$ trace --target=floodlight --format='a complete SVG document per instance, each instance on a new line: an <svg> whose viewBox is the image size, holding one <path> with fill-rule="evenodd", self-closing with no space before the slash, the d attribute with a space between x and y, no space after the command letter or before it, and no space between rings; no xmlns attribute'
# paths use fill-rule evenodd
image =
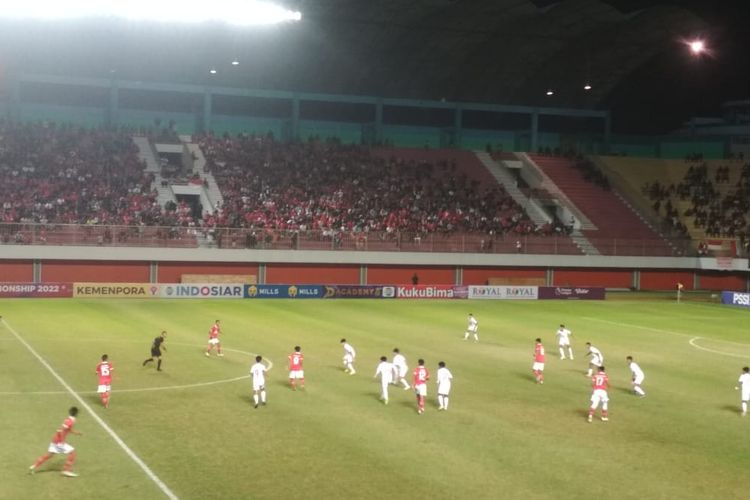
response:
<svg viewBox="0 0 750 500"><path fill-rule="evenodd" d="M584 88L584 90L588 91L592 89L592 85L591 87L590 83L586 83L583 88Z"/></svg>
<svg viewBox="0 0 750 500"><path fill-rule="evenodd" d="M213 68L209 70L209 73L213 75L216 74L217 74L217 70Z"/></svg>
<svg viewBox="0 0 750 500"><path fill-rule="evenodd" d="M697 39L699 40L694 40L690 42L689 41L689 46L692 53L696 55L703 53L706 49L704 41Z"/></svg>
<svg viewBox="0 0 750 500"><path fill-rule="evenodd" d="M89 18L115 18L174 23L197 23L209 21L217 21L241 26L279 23L287 21L300 21L302 16L299 11L292 11L264 0L213 0L203 8L191 4L186 6L184 0L68 0L63 2L59 0L26 0L22 2L4 2L0 14L0 18L19 19L42 19L47 20Z"/></svg>
<svg viewBox="0 0 750 500"><path fill-rule="evenodd" d="M546 93L547 96L552 96L554 95L554 91L552 89L548 89Z"/></svg>
<svg viewBox="0 0 750 500"><path fill-rule="evenodd" d="M235 59L230 63L234 66L238 66L240 64L238 60Z"/></svg>

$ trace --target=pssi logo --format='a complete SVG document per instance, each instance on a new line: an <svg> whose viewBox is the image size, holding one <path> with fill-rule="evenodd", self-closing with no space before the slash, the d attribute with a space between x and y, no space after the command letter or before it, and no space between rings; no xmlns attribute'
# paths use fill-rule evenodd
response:
<svg viewBox="0 0 750 500"><path fill-rule="evenodd" d="M732 303L736 305L739 305L750 306L750 294L746 294L734 293Z"/></svg>

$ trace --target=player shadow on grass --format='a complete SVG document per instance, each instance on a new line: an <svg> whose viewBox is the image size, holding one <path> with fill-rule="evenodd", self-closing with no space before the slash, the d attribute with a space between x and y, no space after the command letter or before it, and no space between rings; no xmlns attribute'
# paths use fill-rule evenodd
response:
<svg viewBox="0 0 750 500"><path fill-rule="evenodd" d="M515 375L519 378L527 381L536 382L536 380L533 374L532 373L522 372L515 372Z"/></svg>
<svg viewBox="0 0 750 500"><path fill-rule="evenodd" d="M738 406L734 405L730 405L726 404L728 405L722 405L721 408L722 409L728 412L739 414L740 412Z"/></svg>

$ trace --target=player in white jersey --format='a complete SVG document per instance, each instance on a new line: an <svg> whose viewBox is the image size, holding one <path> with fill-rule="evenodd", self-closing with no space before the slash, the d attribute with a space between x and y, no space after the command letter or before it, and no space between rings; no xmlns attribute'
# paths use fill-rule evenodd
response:
<svg viewBox="0 0 750 500"><path fill-rule="evenodd" d="M259 404L266 405L266 393L265 386L267 367L262 362L262 358L259 354L255 359L256 362L251 366L250 372L252 376L254 406L257 410Z"/></svg>
<svg viewBox="0 0 750 500"><path fill-rule="evenodd" d="M467 328L465 332L464 340L468 340L469 336L473 334L475 342L478 342L478 322L471 312L468 316L468 323Z"/></svg>
<svg viewBox="0 0 750 500"><path fill-rule="evenodd" d="M377 378L380 374L381 382L381 400L387 405L389 400L388 395L388 388L393 379L393 365L387 361L387 356L380 356L380 362L377 367L373 378Z"/></svg>
<svg viewBox="0 0 750 500"><path fill-rule="evenodd" d="M401 354L398 348L394 348L393 353L394 353L392 361L393 371L393 383L397 385L400 383L404 386L404 390L408 390L411 388L405 377L408 371L408 367L405 356Z"/></svg>
<svg viewBox="0 0 750 500"><path fill-rule="evenodd" d="M343 347L344 351L343 361L345 373L348 373L353 376L356 372L353 363L356 357L356 352L354 348L347 342L345 338L342 338L340 341Z"/></svg>
<svg viewBox="0 0 750 500"><path fill-rule="evenodd" d="M634 362L632 357L628 356L626 359L627 362L632 375L632 382L633 388L635 393L641 397L645 397L646 394L641 387L641 385L645 377L644 373L638 364Z"/></svg>
<svg viewBox="0 0 750 500"><path fill-rule="evenodd" d="M570 337L572 336L572 332L566 328L564 324L560 324L560 328L557 330L556 335L558 339L558 343L560 355L560 359L562 360L566 359L565 354L565 348L567 348L569 358L572 360L574 359L572 348L570 341Z"/></svg>
<svg viewBox="0 0 750 500"><path fill-rule="evenodd" d="M748 403L750 400L750 367L746 366L742 368L742 372L738 380L739 385L734 388L737 389L741 389L741 416L746 416L748 407Z"/></svg>
<svg viewBox="0 0 750 500"><path fill-rule="evenodd" d="M603 364L604 359L603 355L600 350L595 347L589 342L587 342L586 345L588 349L587 355L590 356L589 368L586 376L590 377L593 376L594 371L601 367Z"/></svg>
<svg viewBox="0 0 750 500"><path fill-rule="evenodd" d="M449 396L451 388L451 384L453 376L442 360L438 364L439 367L437 371L438 398L439 410L447 410L449 403Z"/></svg>

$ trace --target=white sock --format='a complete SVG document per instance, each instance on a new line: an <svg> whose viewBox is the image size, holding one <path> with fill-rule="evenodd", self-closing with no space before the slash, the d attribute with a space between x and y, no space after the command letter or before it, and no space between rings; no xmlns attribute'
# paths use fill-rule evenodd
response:
<svg viewBox="0 0 750 500"><path fill-rule="evenodd" d="M263 392L262 390L260 394L261 400L264 404L266 401L266 391L264 390Z"/></svg>
<svg viewBox="0 0 750 500"><path fill-rule="evenodd" d="M355 371L353 365L350 363L347 364L347 369L352 373L356 372Z"/></svg>
<svg viewBox="0 0 750 500"><path fill-rule="evenodd" d="M574 359L573 352L571 347L568 348L569 357L572 361Z"/></svg>
<svg viewBox="0 0 750 500"><path fill-rule="evenodd" d="M449 397L447 396L443 396L443 405L444 409L448 410L449 401Z"/></svg>
<svg viewBox="0 0 750 500"><path fill-rule="evenodd" d="M475 341L478 342L479 340L478 334L476 333L475 332L474 337Z"/></svg>
<svg viewBox="0 0 750 500"><path fill-rule="evenodd" d="M642 396L646 395L645 394L641 387L636 385L635 387L634 385L634 391L638 394Z"/></svg>
<svg viewBox="0 0 750 500"><path fill-rule="evenodd" d="M747 412L748 403L744 401L741 404L742 408L742 412L745 413Z"/></svg>
<svg viewBox="0 0 750 500"><path fill-rule="evenodd" d="M465 332L464 340L467 340L469 337L470 333L468 332L469 331Z"/></svg>
<svg viewBox="0 0 750 500"><path fill-rule="evenodd" d="M561 346L559 349L561 359L565 359L564 349Z"/></svg>
<svg viewBox="0 0 750 500"><path fill-rule="evenodd" d="M253 398L256 405L257 405L259 401L257 392L256 394L253 395Z"/></svg>
<svg viewBox="0 0 750 500"><path fill-rule="evenodd" d="M593 373L592 369L590 367L587 372L587 376L591 377Z"/></svg>
<svg viewBox="0 0 750 500"><path fill-rule="evenodd" d="M438 395L438 398L439 408L443 408L444 406L444 398L442 395Z"/></svg>

